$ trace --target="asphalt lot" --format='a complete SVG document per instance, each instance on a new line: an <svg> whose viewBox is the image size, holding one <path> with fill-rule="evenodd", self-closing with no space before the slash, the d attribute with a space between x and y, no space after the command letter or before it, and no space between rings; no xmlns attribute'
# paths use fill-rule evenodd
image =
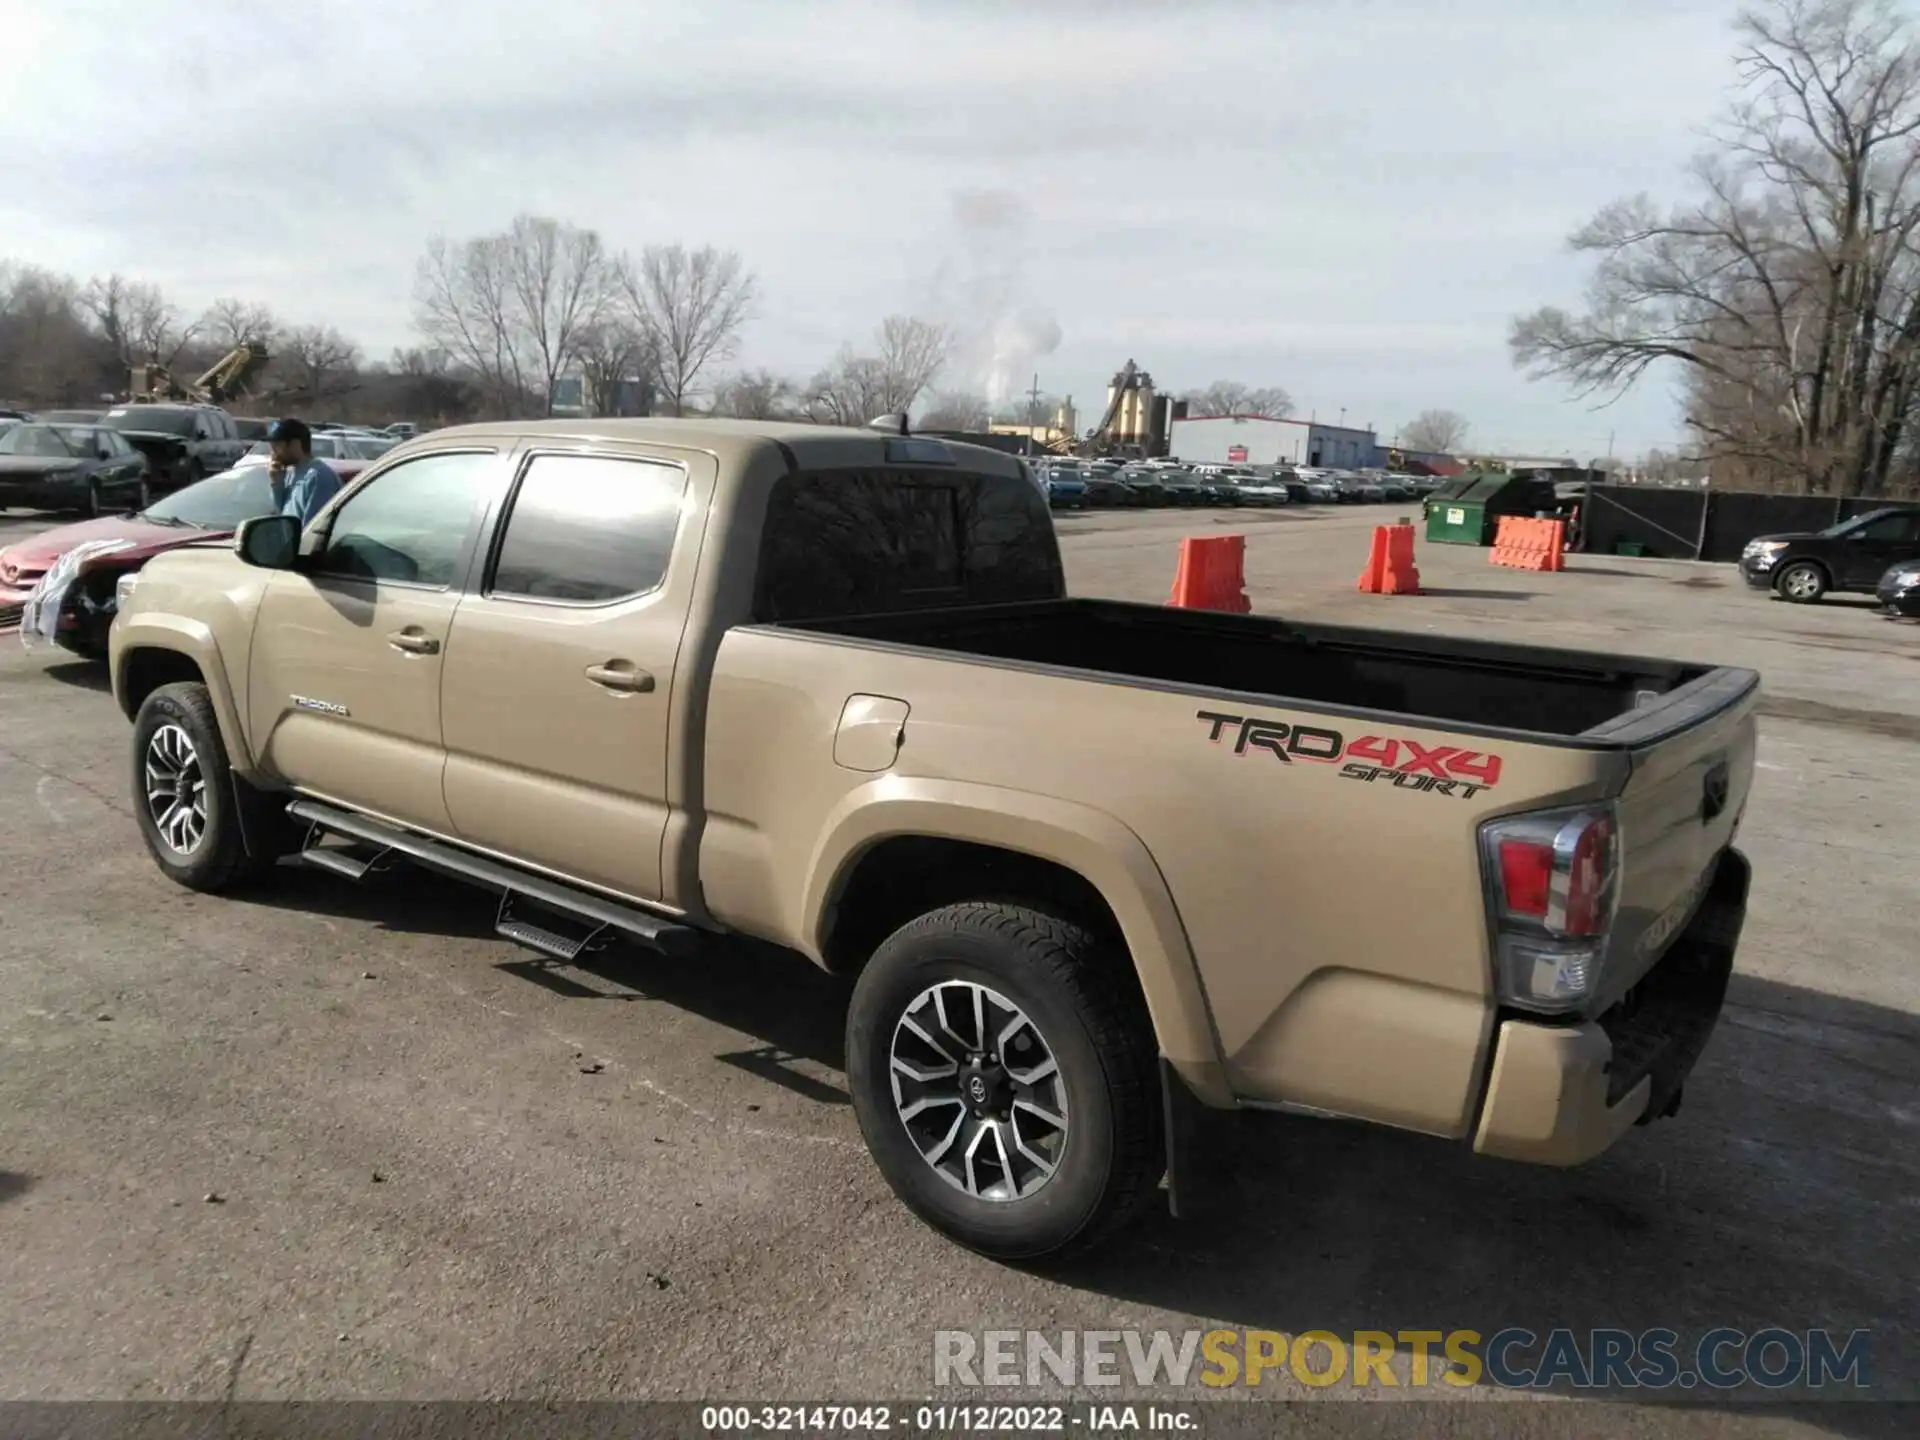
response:
<svg viewBox="0 0 1920 1440"><path fill-rule="evenodd" d="M0 1023L0 1398L862 1398L927 1395L934 1330L1255 1327L1288 1331L1529 1326L1873 1328L1875 1389L1917 1397L1920 994L1913 919L1920 894L1920 632L1846 601L1795 609L1747 592L1728 568L1580 556L1559 576L1500 571L1479 551L1419 545L1426 596L1357 595L1368 527L1395 512L1367 510L1069 515L1060 525L1076 592L1164 600L1180 534L1245 532L1251 595L1263 611L1754 665L1768 684L1757 787L1742 838L1757 874L1731 1005L1675 1119L1641 1131L1591 1167L1565 1174L1478 1160L1432 1140L1292 1119L1242 1127L1237 1183L1206 1224L1152 1219L1123 1244L1066 1276L1030 1275L966 1256L907 1216L864 1158L840 1076L841 993L801 963L744 949L696 967L620 951L579 970L550 966L494 937L487 903L427 877L391 877L359 888L303 871L246 900L196 898L162 881L139 847L127 797L126 729L96 669L0 643L0 854L7 889ZM1728 1415L1693 1406L1600 1421L1580 1401L1503 1410L1509 1433L1717 1434ZM1886 1407L1857 1403L1813 1419L1740 1409L1741 1433L1911 1434ZM38 526L8 515L0 543Z"/></svg>

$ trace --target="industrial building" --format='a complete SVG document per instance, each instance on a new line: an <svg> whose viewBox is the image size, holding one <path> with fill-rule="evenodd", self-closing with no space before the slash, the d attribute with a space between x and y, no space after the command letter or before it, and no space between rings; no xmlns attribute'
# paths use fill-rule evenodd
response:
<svg viewBox="0 0 1920 1440"><path fill-rule="evenodd" d="M1169 454L1186 463L1277 465L1299 465L1337 469L1370 468L1380 463L1381 453L1374 430L1321 424L1315 421L1247 416L1210 416L1179 418L1170 421Z"/></svg>

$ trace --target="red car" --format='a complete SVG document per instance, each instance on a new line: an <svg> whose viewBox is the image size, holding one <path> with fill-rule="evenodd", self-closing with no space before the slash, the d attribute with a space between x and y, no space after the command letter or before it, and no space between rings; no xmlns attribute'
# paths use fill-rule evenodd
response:
<svg viewBox="0 0 1920 1440"><path fill-rule="evenodd" d="M89 541L124 541L124 548L83 560L78 577L64 598L54 638L63 647L90 658L104 654L117 600L118 578L138 569L154 555L189 545L229 539L242 520L274 512L266 464L250 464L190 485L132 515L107 517L59 527L0 550L0 625L13 626L41 578L69 551ZM340 459L328 462L344 482L350 481L370 462Z"/></svg>

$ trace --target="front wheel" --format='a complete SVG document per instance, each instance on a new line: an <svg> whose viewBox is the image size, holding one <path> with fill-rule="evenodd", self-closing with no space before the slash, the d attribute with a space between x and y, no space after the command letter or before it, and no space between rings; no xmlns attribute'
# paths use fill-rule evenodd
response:
<svg viewBox="0 0 1920 1440"><path fill-rule="evenodd" d="M1821 600L1829 587L1829 581L1825 571L1816 563L1801 561L1785 566L1775 582L1778 593L1792 603L1813 603Z"/></svg>
<svg viewBox="0 0 1920 1440"><path fill-rule="evenodd" d="M160 870L179 885L214 894L256 874L273 862L249 856L238 808L242 792L232 776L208 690L201 682L180 682L159 687L142 703L134 725L132 763L135 810L142 838Z"/></svg>
<svg viewBox="0 0 1920 1440"><path fill-rule="evenodd" d="M856 1114L870 1152L895 1194L927 1223L972 1250L1002 1260L1038 1260L1091 1249L1130 1220L1156 1187L1164 1161L1154 1036L1126 956L1077 923L1014 904L974 902L953 905L914 920L883 943L861 975L852 996L847 1035L848 1079Z"/></svg>

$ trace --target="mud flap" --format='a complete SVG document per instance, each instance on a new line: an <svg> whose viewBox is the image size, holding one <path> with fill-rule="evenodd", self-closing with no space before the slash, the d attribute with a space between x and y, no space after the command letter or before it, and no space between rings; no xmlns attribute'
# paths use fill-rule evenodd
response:
<svg viewBox="0 0 1920 1440"><path fill-rule="evenodd" d="M1218 1210L1230 1198L1233 1182L1230 1165L1234 1150L1228 1134L1241 1118L1239 1112L1217 1110L1199 1101L1164 1057L1160 1061L1168 1202L1171 1216L1178 1220L1198 1218Z"/></svg>
<svg viewBox="0 0 1920 1440"><path fill-rule="evenodd" d="M290 797L260 790L229 771L229 784L244 851L250 857L266 862L274 861L299 850L299 831L284 809Z"/></svg>

